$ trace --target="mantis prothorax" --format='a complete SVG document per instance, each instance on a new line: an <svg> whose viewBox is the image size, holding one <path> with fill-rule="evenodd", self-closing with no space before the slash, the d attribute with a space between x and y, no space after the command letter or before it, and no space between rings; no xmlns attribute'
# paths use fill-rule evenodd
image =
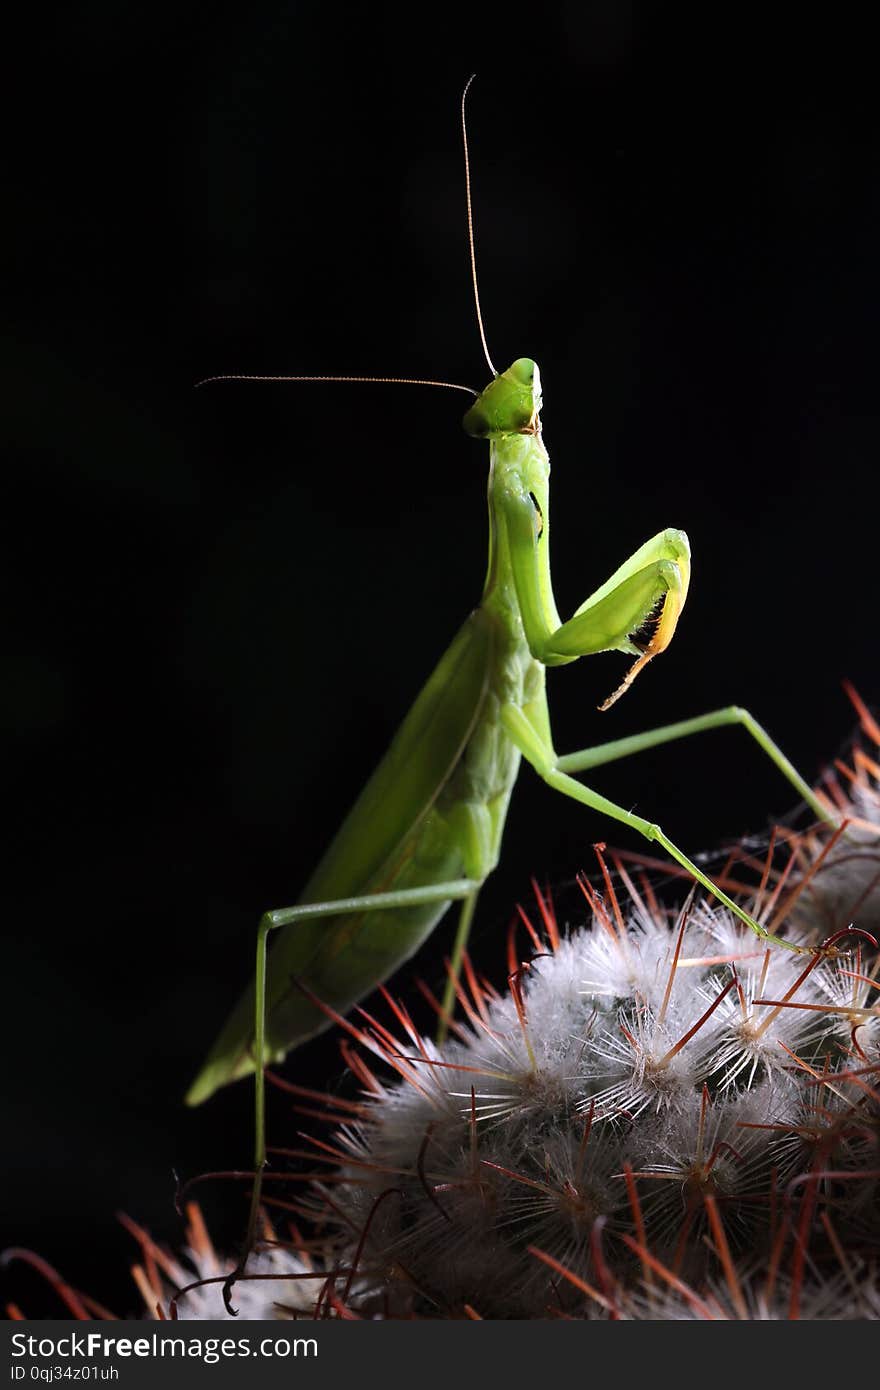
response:
<svg viewBox="0 0 880 1390"><path fill-rule="evenodd" d="M343 1016L412 955L456 901L461 906L443 1009L451 1013L457 976L481 886L497 864L509 802L523 757L552 789L633 829L661 848L766 942L786 947L725 893L671 841L660 827L602 796L573 775L692 734L736 724L748 732L819 818L829 819L828 810L749 711L734 706L560 756L554 746L545 688L546 670L598 652L621 651L635 658L621 685L601 708L607 708L672 639L688 590L691 551L684 531L666 528L645 543L563 623L554 600L550 565L549 460L540 431L541 388L538 364L524 357L497 374L488 355L477 290L464 100L461 111L473 285L479 328L492 379L463 416L464 430L489 444L489 562L482 598L441 658L295 905L265 913L259 925L255 981L241 999L186 1097L195 1105L229 1082L256 1072L256 1179L250 1238L254 1229L264 1148L263 1068L330 1025L316 999ZM267 959L267 937L278 930L277 942Z"/></svg>

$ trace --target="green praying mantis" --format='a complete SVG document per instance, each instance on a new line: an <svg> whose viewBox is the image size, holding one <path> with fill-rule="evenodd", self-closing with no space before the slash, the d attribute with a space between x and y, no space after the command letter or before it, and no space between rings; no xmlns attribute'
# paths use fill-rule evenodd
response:
<svg viewBox="0 0 880 1390"><path fill-rule="evenodd" d="M489 443L488 505L490 553L482 598L449 645L295 904L265 913L258 926L255 976L217 1040L186 1098L194 1106L231 1081L256 1073L256 1175L249 1240L253 1238L262 1169L265 1163L263 1069L331 1024L330 1012L343 1016L415 952L455 902L461 904L442 1012L448 1017L454 1004L454 988L482 884L498 863L509 804L523 758L551 789L624 825L656 844L767 943L797 949L769 932L721 890L658 826L606 798L574 776L661 744L732 724L745 729L820 819L830 820L829 811L749 711L734 706L562 755L555 750L545 687L547 670L595 653L619 650L635 658L622 682L601 708L607 709L672 639L688 592L691 552L685 532L666 528L643 545L563 623L554 598L550 564L549 459L541 434L541 382L537 363L522 357L498 374L489 358L477 286L465 104L469 81L461 105L471 271L478 329L492 379L463 416L465 432ZM208 380L391 380L387 378L228 377Z"/></svg>

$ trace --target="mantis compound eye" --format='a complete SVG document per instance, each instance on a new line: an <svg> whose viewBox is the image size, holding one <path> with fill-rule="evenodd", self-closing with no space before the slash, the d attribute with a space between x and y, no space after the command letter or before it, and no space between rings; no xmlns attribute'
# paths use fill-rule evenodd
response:
<svg viewBox="0 0 880 1390"><path fill-rule="evenodd" d="M515 361L505 374L520 385L531 386L537 369L533 359L521 358Z"/></svg>
<svg viewBox="0 0 880 1390"><path fill-rule="evenodd" d="M481 438L497 435L520 433L534 433L537 427L537 415L541 405L540 374L537 365L532 359L519 358L507 370L494 378L481 394L463 419L463 427L468 434Z"/></svg>

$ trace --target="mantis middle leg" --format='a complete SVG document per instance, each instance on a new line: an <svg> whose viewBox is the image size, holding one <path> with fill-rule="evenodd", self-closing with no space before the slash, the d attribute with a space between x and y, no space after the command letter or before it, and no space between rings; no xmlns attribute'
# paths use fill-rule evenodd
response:
<svg viewBox="0 0 880 1390"><path fill-rule="evenodd" d="M836 823L836 819L828 807L823 803L759 722L744 707L730 706L700 716L666 725L635 735L602 743L558 757L556 763L559 770L568 773L584 771L672 741L705 731L732 725L742 726L778 768L819 820Z"/></svg>
<svg viewBox="0 0 880 1390"><path fill-rule="evenodd" d="M510 738L547 784L575 800L636 830L648 840L658 844L695 879L765 941L799 953L804 949L770 933L709 878L665 833L659 825L634 814L588 787L563 770L551 744L540 735L524 712L516 705L506 705L502 711L502 720Z"/></svg>
<svg viewBox="0 0 880 1390"><path fill-rule="evenodd" d="M416 906L427 903L463 901L466 907L475 900L482 881L465 878L418 887L311 904L304 904L266 912L260 920L257 936L255 982L254 1051L255 1085L255 1134L254 1179L247 1231L240 1258L223 1286L223 1296L228 1312L234 1313L230 1302L232 1285L242 1276L255 1239L262 1189L262 1179L266 1161L265 1123L265 1069L267 996L266 983L268 938L272 931L292 923L303 923L317 918Z"/></svg>
<svg viewBox="0 0 880 1390"><path fill-rule="evenodd" d="M570 621L554 626L554 611L543 599L539 551L525 503L514 498L508 505L507 518L514 547L514 576L527 640L532 654L547 665L560 664L597 651L614 650L636 652L637 660L603 709L619 697L652 657L664 650L671 640L687 593L690 569L690 550L685 533L670 528L650 539L580 606ZM501 719L513 743L547 783L564 794L627 825L664 848L668 854L761 937L793 950L797 947L770 934L711 881L666 835L659 825L638 816L597 793L570 775L674 739L728 724L742 724L821 820L836 820L749 711L734 706L561 757L554 750L546 701L543 695L524 709L512 704L504 706ZM644 641L646 623L652 634Z"/></svg>

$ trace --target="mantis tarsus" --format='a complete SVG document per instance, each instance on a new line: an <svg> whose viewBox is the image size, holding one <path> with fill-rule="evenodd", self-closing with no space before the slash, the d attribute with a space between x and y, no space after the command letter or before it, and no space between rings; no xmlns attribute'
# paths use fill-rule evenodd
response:
<svg viewBox="0 0 880 1390"><path fill-rule="evenodd" d="M633 655L633 665L603 710L622 694L648 662L670 643L687 594L691 554L685 532L666 528L640 548L563 623L552 590L549 548L549 461L540 430L541 389L538 366L522 357L499 375L489 359L477 291L464 102L461 109L472 275L478 326L492 379L463 417L467 434L489 441L489 563L481 601L453 639L303 891L298 905L266 913L259 924L255 983L243 996L186 1097L196 1105L224 1084L256 1072L256 1179L249 1239L253 1236L264 1159L263 1067L330 1025L317 1000L343 1015L413 954L456 900L461 907L443 1008L448 1015L454 1002L453 990L481 885L498 863L506 814L522 757L555 790L636 830L664 850L763 939L785 947L714 884L655 824L595 792L573 775L673 740L734 723L746 729L820 819L830 814L767 733L744 708L732 707L560 756L555 752L545 691L545 669L611 649ZM267 937L283 927L267 961Z"/></svg>

